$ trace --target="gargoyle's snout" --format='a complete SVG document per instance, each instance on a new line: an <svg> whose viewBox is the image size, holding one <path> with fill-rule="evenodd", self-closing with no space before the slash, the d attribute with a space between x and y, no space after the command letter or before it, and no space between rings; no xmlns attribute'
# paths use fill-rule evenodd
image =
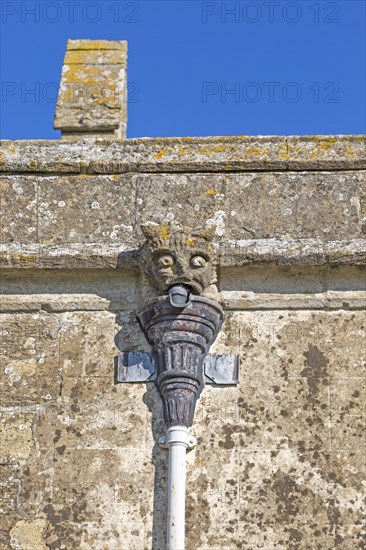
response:
<svg viewBox="0 0 366 550"><path fill-rule="evenodd" d="M191 290L188 286L181 284L177 284L171 286L168 290L169 294L170 304L175 308L179 309L183 309L191 304L190 298Z"/></svg>

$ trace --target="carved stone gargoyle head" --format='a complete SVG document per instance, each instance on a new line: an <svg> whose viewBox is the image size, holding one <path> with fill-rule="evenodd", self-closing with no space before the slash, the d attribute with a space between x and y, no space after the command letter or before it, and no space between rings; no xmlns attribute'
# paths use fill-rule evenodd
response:
<svg viewBox="0 0 366 550"><path fill-rule="evenodd" d="M144 276L144 301L137 314L139 321L148 341L152 347L158 370L158 377L156 383L163 401L165 423L169 426L179 425L188 426L192 425L196 402L204 386L203 371L203 362L222 325L223 319L223 311L219 304L220 299L216 286L216 256L213 244L214 228L194 229L169 225L165 226L152 223L148 223L141 226L145 239L140 252L140 266Z"/></svg>
<svg viewBox="0 0 366 550"><path fill-rule="evenodd" d="M216 256L213 242L215 227L193 229L186 227L180 227L169 225L160 225L149 222L142 225L141 228L146 239L141 249L140 266L145 276L145 283L151 286L160 294L166 294L172 285L181 284L188 286L194 294L213 298L213 287L217 291L215 286L216 280Z"/></svg>

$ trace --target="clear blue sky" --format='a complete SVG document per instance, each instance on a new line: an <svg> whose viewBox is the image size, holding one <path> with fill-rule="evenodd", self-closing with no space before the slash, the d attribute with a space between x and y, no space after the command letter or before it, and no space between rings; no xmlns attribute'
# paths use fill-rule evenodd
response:
<svg viewBox="0 0 366 550"><path fill-rule="evenodd" d="M6 139L58 139L59 132L52 130L56 99L55 90L59 83L67 39L87 38L94 39L129 40L128 75L130 86L128 137L282 134L358 134L366 132L365 95L365 73L366 27L365 4L363 0L322 1L300 0L296 2L280 1L182 1L178 0L116 1L51 0L25 1L1 0L1 138Z"/></svg>

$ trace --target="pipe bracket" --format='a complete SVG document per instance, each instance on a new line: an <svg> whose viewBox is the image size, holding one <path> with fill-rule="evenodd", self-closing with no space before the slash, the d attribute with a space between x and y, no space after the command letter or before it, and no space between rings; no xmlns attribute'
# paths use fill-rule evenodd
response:
<svg viewBox="0 0 366 550"><path fill-rule="evenodd" d="M154 382L157 378L157 369L156 362L152 354L144 352L120 352L116 358L115 379L115 383L135 383ZM204 380L206 384L223 386L239 384L239 355L216 355L208 354L205 358L203 364Z"/></svg>
<svg viewBox="0 0 366 550"><path fill-rule="evenodd" d="M164 435L160 437L158 441L160 448L169 450L170 444L166 435ZM192 450L197 444L197 438L190 434L188 436L187 451Z"/></svg>

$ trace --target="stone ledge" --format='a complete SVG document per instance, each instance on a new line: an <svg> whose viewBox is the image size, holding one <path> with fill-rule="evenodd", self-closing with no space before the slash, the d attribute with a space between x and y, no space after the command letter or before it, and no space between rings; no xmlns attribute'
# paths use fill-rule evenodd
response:
<svg viewBox="0 0 366 550"><path fill-rule="evenodd" d="M237 292L233 291L222 291L221 295L224 301L225 306L225 310L284 310L319 310L323 309L330 310L361 310L366 309L366 292L362 291L328 291L321 293L291 294L273 293Z"/></svg>
<svg viewBox="0 0 366 550"><path fill-rule="evenodd" d="M269 265L298 266L307 265L320 266L327 265L331 266L344 265L366 266L366 242L363 238L346 241L323 241L316 239L282 240L272 239L260 239L258 240L233 240L223 241L218 245L219 267L238 267L248 265ZM137 268L139 259L138 244L129 246L118 244L113 245L104 243L73 243L58 245L36 244L0 244L0 267L6 269L56 269Z"/></svg>
<svg viewBox="0 0 366 550"><path fill-rule="evenodd" d="M238 266L251 264L298 265L328 265L332 266L341 265L366 265L366 241L362 239L355 239L347 241L323 241L316 239L283 240L273 239L262 239L260 240L233 240L223 241L219 248L220 266L225 267Z"/></svg>
<svg viewBox="0 0 366 550"><path fill-rule="evenodd" d="M93 138L71 142L33 140L21 141L2 141L0 152L0 172L31 173L64 173L107 174L133 172L207 172L298 170L345 170L366 168L366 135L344 136L255 136L192 138L143 138L113 141Z"/></svg>
<svg viewBox="0 0 366 550"><path fill-rule="evenodd" d="M366 310L366 291L328 291L321 293L292 294L222 291L221 295L223 299L225 311L292 310ZM136 308L128 310L123 300L113 299L109 300L96 295L75 294L71 295L65 294L40 294L36 296L28 295L3 295L0 302L0 313L34 313L41 312L54 313L75 312L79 311L90 312L107 311L115 313L122 311L132 311Z"/></svg>
<svg viewBox="0 0 366 550"><path fill-rule="evenodd" d="M2 296L0 302L0 313L29 313L43 311L49 313L58 313L78 311L86 311L90 312L97 311L110 311L114 312L127 310L124 299L106 299L95 294L45 294L35 295L13 295L7 294Z"/></svg>

